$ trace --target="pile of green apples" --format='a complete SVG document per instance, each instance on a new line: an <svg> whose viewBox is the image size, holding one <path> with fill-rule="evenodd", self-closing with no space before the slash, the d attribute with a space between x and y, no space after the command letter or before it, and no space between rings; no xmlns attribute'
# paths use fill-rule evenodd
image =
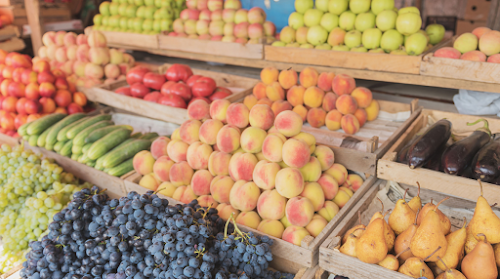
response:
<svg viewBox="0 0 500 279"><path fill-rule="evenodd" d="M158 34L164 31L172 31L172 24L175 19L179 18L180 12L186 8L185 0L114 0L110 2L106 1L101 3L99 7L100 14L95 15L93 19L95 30L142 33L143 34Z"/></svg>
<svg viewBox="0 0 500 279"><path fill-rule="evenodd" d="M289 25L282 29L280 36L280 41L273 42L274 46L310 48L329 50L361 52L388 53L398 55L419 55L441 41L445 33L445 28L439 24L430 24L425 31L421 30L422 21L418 7L405 7L398 10L395 6L394 0L315 0L295 0L295 11L290 15L288 21Z"/></svg>

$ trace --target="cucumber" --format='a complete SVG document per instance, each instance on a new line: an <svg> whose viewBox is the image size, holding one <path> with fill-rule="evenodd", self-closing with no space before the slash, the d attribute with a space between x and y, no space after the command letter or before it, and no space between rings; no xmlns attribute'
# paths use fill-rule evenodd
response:
<svg viewBox="0 0 500 279"><path fill-rule="evenodd" d="M139 132L133 134L132 133L131 138L141 138L139 137L143 136L143 134Z"/></svg>
<svg viewBox="0 0 500 279"><path fill-rule="evenodd" d="M54 150L54 145L50 145L46 143L44 147L45 149L50 151Z"/></svg>
<svg viewBox="0 0 500 279"><path fill-rule="evenodd" d="M29 135L25 135L21 138L23 138L23 140L28 141L30 136Z"/></svg>
<svg viewBox="0 0 500 279"><path fill-rule="evenodd" d="M114 124L113 123L112 121L105 120L94 124L88 127L81 131L78 135L73 138L73 144L76 145L83 146L85 143L85 138L94 131L100 128L106 127Z"/></svg>
<svg viewBox="0 0 500 279"><path fill-rule="evenodd" d="M151 139L155 138L159 136L156 132L150 132L152 133L147 133L143 135L140 137L138 138L141 139Z"/></svg>
<svg viewBox="0 0 500 279"><path fill-rule="evenodd" d="M83 146L79 145L76 145L73 143L71 151L74 154L83 154L83 150L82 152Z"/></svg>
<svg viewBox="0 0 500 279"><path fill-rule="evenodd" d="M27 135L27 131L26 131L28 127L32 122L28 122L30 123L26 123L19 127L19 129L17 131L20 136L23 136Z"/></svg>
<svg viewBox="0 0 500 279"><path fill-rule="evenodd" d="M57 141L64 141L68 140L67 136L67 132L74 127L80 124L89 119L89 117L85 117L83 118L78 120L61 129L57 135Z"/></svg>
<svg viewBox="0 0 500 279"><path fill-rule="evenodd" d="M103 170L105 168L102 165L102 163L103 159L107 156L104 156L100 157L100 158L96 160L96 165L93 167L99 170Z"/></svg>
<svg viewBox="0 0 500 279"><path fill-rule="evenodd" d="M77 161L77 160L80 155L78 154L72 154L71 157L72 160Z"/></svg>
<svg viewBox="0 0 500 279"><path fill-rule="evenodd" d="M46 138L48 134L52 129L52 127L51 127L47 129L39 136L39 137L37 141L37 146L42 147L44 147L46 143Z"/></svg>
<svg viewBox="0 0 500 279"><path fill-rule="evenodd" d="M89 127L93 125L102 121L107 121L111 120L111 115L107 114L102 114L104 115L99 115L91 117L85 121L67 131L66 137L67 135L68 139L74 139L80 132ZM76 142L73 143L76 144Z"/></svg>
<svg viewBox="0 0 500 279"><path fill-rule="evenodd" d="M87 153L88 149L91 147L92 143L88 143L90 144L85 144L82 149L82 153Z"/></svg>
<svg viewBox="0 0 500 279"><path fill-rule="evenodd" d="M63 156L68 156L72 154L72 150L73 142L74 141L70 140L66 142L60 151L60 154Z"/></svg>
<svg viewBox="0 0 500 279"><path fill-rule="evenodd" d="M59 153L60 151L66 143L67 142L57 142L55 143L53 148L55 152Z"/></svg>
<svg viewBox="0 0 500 279"><path fill-rule="evenodd" d="M39 135L33 135L29 136L28 142L30 146L36 146L38 138L39 138Z"/></svg>
<svg viewBox="0 0 500 279"><path fill-rule="evenodd" d="M67 116L67 114L56 113L54 114L50 114L40 118L32 122L31 123L26 130L28 135L39 135L44 131Z"/></svg>
<svg viewBox="0 0 500 279"><path fill-rule="evenodd" d="M86 115L83 113L76 113L66 117L55 124L47 136L46 141L46 143L50 144L54 144L58 142L57 138L58 134L62 129L78 120L82 119ZM68 140L63 141L65 142Z"/></svg>
<svg viewBox="0 0 500 279"><path fill-rule="evenodd" d="M101 128L96 130L92 132L86 137L85 142L86 143L93 143L104 137L114 131L119 129L123 129L124 128L129 130L132 131L132 127L131 127L127 125L116 125L114 126Z"/></svg>
<svg viewBox="0 0 500 279"><path fill-rule="evenodd" d="M87 166L94 167L95 165L95 161L90 161L86 163Z"/></svg>
<svg viewBox="0 0 500 279"><path fill-rule="evenodd" d="M83 163L85 163L90 160L89 159L85 154L80 154L82 155L78 158L78 162Z"/></svg>
<svg viewBox="0 0 500 279"><path fill-rule="evenodd" d="M134 141L115 149L107 154L104 159L102 164L104 168L112 168L131 158L140 151L149 149L151 145L151 141L146 139L136 139Z"/></svg>
<svg viewBox="0 0 500 279"><path fill-rule="evenodd" d="M81 160L84 155L83 154L79 154L81 155L78 155L76 161L81 163Z"/></svg>
<svg viewBox="0 0 500 279"><path fill-rule="evenodd" d="M107 171L108 174L114 176L119 176L117 177L124 175L133 170L134 170L133 165L133 158L130 159L123 162L117 166L112 168Z"/></svg>
<svg viewBox="0 0 500 279"><path fill-rule="evenodd" d="M130 134L131 134L131 130L123 128L114 131L106 135L93 143L89 150L88 149L87 155L90 159L95 160L104 155L110 150L118 145L122 142L129 138Z"/></svg>

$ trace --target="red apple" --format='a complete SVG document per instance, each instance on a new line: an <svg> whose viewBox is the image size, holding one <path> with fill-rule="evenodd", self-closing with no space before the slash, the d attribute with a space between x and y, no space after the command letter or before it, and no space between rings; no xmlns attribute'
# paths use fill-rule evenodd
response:
<svg viewBox="0 0 500 279"><path fill-rule="evenodd" d="M138 98L142 98L151 91L151 90L142 83L138 82L131 85L130 90L131 96Z"/></svg>
<svg viewBox="0 0 500 279"><path fill-rule="evenodd" d="M26 69L22 72L21 81L22 83L26 85L33 82L37 82L37 73L34 71L30 69Z"/></svg>
<svg viewBox="0 0 500 279"><path fill-rule="evenodd" d="M39 88L39 92L40 96L45 97L51 97L55 94L56 90L55 86L51 83L47 82L44 82L40 84Z"/></svg>
<svg viewBox="0 0 500 279"><path fill-rule="evenodd" d="M16 105L18 100L19 99L13 96L8 96L3 100L2 104L2 108L4 111L11 112L16 112Z"/></svg>
<svg viewBox="0 0 500 279"><path fill-rule="evenodd" d="M34 64L32 68L33 70L34 71L38 73L44 71L50 71L50 63L45 60L41 59L34 63Z"/></svg>
<svg viewBox="0 0 500 279"><path fill-rule="evenodd" d="M9 95L8 92L8 88L9 84L13 82L11 79L5 78L0 85L0 90L1 94L5 97Z"/></svg>
<svg viewBox="0 0 500 279"><path fill-rule="evenodd" d="M83 112L83 108L77 104L76 103L72 103L70 104L69 104L67 108L68 114L72 115L71 114Z"/></svg>
<svg viewBox="0 0 500 279"><path fill-rule="evenodd" d="M145 74L143 80L144 85L152 89L156 90L160 90L162 86L165 82L165 76L163 75L151 72L149 72Z"/></svg>
<svg viewBox="0 0 500 279"><path fill-rule="evenodd" d="M15 116L14 116L10 114L5 114L1 119L1 127L6 130L9 131L11 131L15 129Z"/></svg>
<svg viewBox="0 0 500 279"><path fill-rule="evenodd" d="M195 82L192 87L192 92L193 96L198 97L205 97L209 96L213 93L216 88L216 84L214 80L212 78L206 77L202 77Z"/></svg>
<svg viewBox="0 0 500 279"><path fill-rule="evenodd" d="M56 107L56 105L53 99L52 98L42 97L39 101L42 106L42 112L45 113L52 113L55 111Z"/></svg>
<svg viewBox="0 0 500 279"><path fill-rule="evenodd" d="M67 82L66 78L57 78L55 82L55 87L58 89L67 90L69 87L68 80Z"/></svg>
<svg viewBox="0 0 500 279"><path fill-rule="evenodd" d="M147 101L156 103L162 95L160 92L156 91L149 93L144 96L144 100Z"/></svg>
<svg viewBox="0 0 500 279"><path fill-rule="evenodd" d="M39 93L39 86L36 82L34 83L32 82L27 85L25 89L25 96L27 99L38 100L40 96Z"/></svg>
<svg viewBox="0 0 500 279"><path fill-rule="evenodd" d="M232 95L224 91L217 91L215 92L208 98L212 101L219 99L224 99L229 96Z"/></svg>
<svg viewBox="0 0 500 279"><path fill-rule="evenodd" d="M55 103L56 103L58 107L67 107L72 101L72 97L70 92L66 90L58 90L55 95L54 97Z"/></svg>
<svg viewBox="0 0 500 279"><path fill-rule="evenodd" d="M187 82L188 78L193 75L193 73L190 67L186 65L178 64L173 64L172 66L168 68L165 75L167 80L176 82L181 81Z"/></svg>
<svg viewBox="0 0 500 279"><path fill-rule="evenodd" d="M18 97L24 97L25 95L25 86L23 83L19 82L14 82L14 81L9 84L7 89L8 93L8 95Z"/></svg>
<svg viewBox="0 0 500 279"><path fill-rule="evenodd" d="M129 70L126 77L127 83L130 85L134 84L138 82L142 82L144 77L146 73L150 72L150 70L144 67L138 66Z"/></svg>
<svg viewBox="0 0 500 279"><path fill-rule="evenodd" d="M167 95L163 95L158 101L158 103L164 105L174 107L182 108L186 108L187 107L185 102L184 99L179 96L171 94Z"/></svg>
<svg viewBox="0 0 500 279"><path fill-rule="evenodd" d="M5 97L0 95L0 113L3 112L2 109L2 105L3 101L5 98Z"/></svg>
<svg viewBox="0 0 500 279"><path fill-rule="evenodd" d="M4 67L2 71L2 75L5 79L6 78L12 79L13 72L15 68L14 68L11 66L8 65Z"/></svg>
<svg viewBox="0 0 500 279"><path fill-rule="evenodd" d="M28 99L25 103L25 111L26 113L31 115L35 114L39 112L41 107L38 101L39 100L32 100Z"/></svg>
<svg viewBox="0 0 500 279"><path fill-rule="evenodd" d="M117 89L116 88L115 93L122 95L131 96L130 87L121 87Z"/></svg>
<svg viewBox="0 0 500 279"><path fill-rule="evenodd" d="M190 87L192 87L195 82L200 78L204 76L198 75L192 75L191 78L190 76L186 82L186 84Z"/></svg>
<svg viewBox="0 0 500 279"><path fill-rule="evenodd" d="M17 101L16 106L16 110L18 114L26 114L25 107L25 105L28 100L29 99L23 98L21 98Z"/></svg>
<svg viewBox="0 0 500 279"><path fill-rule="evenodd" d="M0 50L0 62L1 64L5 63L5 59L8 54L8 52L4 50Z"/></svg>
<svg viewBox="0 0 500 279"><path fill-rule="evenodd" d="M190 104L196 100L200 99L201 100L205 101L207 104L211 104L212 101L204 97L196 97L192 98L188 104L188 108Z"/></svg>
<svg viewBox="0 0 500 279"><path fill-rule="evenodd" d="M54 83L56 78L55 77L51 72L47 71L43 71L39 73L38 74L37 79L39 84L46 82L50 83Z"/></svg>
<svg viewBox="0 0 500 279"><path fill-rule="evenodd" d="M14 69L14 70L12 74L12 79L16 82L22 82L22 74L25 69L23 68L18 68Z"/></svg>
<svg viewBox="0 0 500 279"><path fill-rule="evenodd" d="M74 103L75 103L83 107L87 104L87 99L85 95L81 92L75 92L73 95L73 99Z"/></svg>
<svg viewBox="0 0 500 279"><path fill-rule="evenodd" d="M37 119L41 118L41 115L37 113L32 114L28 115L27 122L28 123L29 123Z"/></svg>
<svg viewBox="0 0 500 279"><path fill-rule="evenodd" d="M162 85L160 92L161 92L161 94L167 95L165 94L170 94L171 92L171 88L178 83L174 82L175 81L168 81L166 82Z"/></svg>
<svg viewBox="0 0 500 279"><path fill-rule="evenodd" d="M67 110L65 109L67 108L57 107L55 111L53 112L56 113L68 114Z"/></svg>
<svg viewBox="0 0 500 279"><path fill-rule="evenodd" d="M170 91L170 94L176 95L181 97L182 98L186 101L188 101L191 99L192 95L191 90L188 85L187 85L183 83L175 83L177 84L173 85Z"/></svg>
<svg viewBox="0 0 500 279"><path fill-rule="evenodd" d="M60 69L55 69L53 70L52 71L52 75L56 78L60 78L58 77L65 78L66 74Z"/></svg>
<svg viewBox="0 0 500 279"><path fill-rule="evenodd" d="M28 116L25 114L18 114L15 118L14 122L16 131L19 127L26 123L27 121Z"/></svg>

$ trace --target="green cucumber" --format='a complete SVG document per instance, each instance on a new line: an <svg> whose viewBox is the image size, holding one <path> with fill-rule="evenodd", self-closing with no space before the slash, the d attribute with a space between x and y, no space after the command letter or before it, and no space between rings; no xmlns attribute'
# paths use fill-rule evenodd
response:
<svg viewBox="0 0 500 279"><path fill-rule="evenodd" d="M101 114L103 115L99 115L91 117L85 121L67 131L66 137L67 135L68 139L74 139L80 132L93 125L102 121L107 121L111 120L111 115L107 114ZM76 142L73 143L76 144Z"/></svg>
<svg viewBox="0 0 500 279"><path fill-rule="evenodd" d="M28 127L32 122L27 122L29 123L26 123L19 127L17 131L20 136L24 136L27 135L27 131L26 131Z"/></svg>
<svg viewBox="0 0 500 279"><path fill-rule="evenodd" d="M78 156L76 160L76 161L81 163L81 160L84 155L82 154L78 155Z"/></svg>
<svg viewBox="0 0 500 279"><path fill-rule="evenodd" d="M72 160L77 161L77 160L80 155L78 154L72 154L71 157Z"/></svg>
<svg viewBox="0 0 500 279"><path fill-rule="evenodd" d="M61 129L57 135L57 141L64 141L68 140L67 136L67 132L74 127L80 124L89 119L89 117L85 117L83 118L78 120Z"/></svg>
<svg viewBox="0 0 500 279"><path fill-rule="evenodd" d="M66 142L63 147L60 151L60 154L64 156L68 156L72 154L72 150L73 142L74 141L70 140Z"/></svg>
<svg viewBox="0 0 500 279"><path fill-rule="evenodd" d="M80 154L82 155L78 158L78 162L83 163L85 163L90 160L87 156L86 154Z"/></svg>
<svg viewBox="0 0 500 279"><path fill-rule="evenodd" d="M80 145L76 145L73 143L71 151L74 154L83 154L83 150L82 152L83 146Z"/></svg>
<svg viewBox="0 0 500 279"><path fill-rule="evenodd" d="M150 132L152 133L147 133L143 135L140 137L138 138L141 139L151 139L155 138L159 136L156 132Z"/></svg>
<svg viewBox="0 0 500 279"><path fill-rule="evenodd" d="M32 122L31 123L26 130L28 135L40 135L44 131L67 116L67 114L56 113L54 114L50 114L40 118Z"/></svg>
<svg viewBox="0 0 500 279"><path fill-rule="evenodd" d="M143 134L139 132L133 134L132 133L131 138L141 138L139 137L143 136Z"/></svg>
<svg viewBox="0 0 500 279"><path fill-rule="evenodd" d="M104 127L96 130L92 132L86 137L85 142L86 143L93 143L97 141L106 136L112 132L120 129L124 129L124 128L130 131L130 132L134 129L130 126L126 125L117 125L109 127Z"/></svg>
<svg viewBox="0 0 500 279"><path fill-rule="evenodd" d="M37 143L37 141L39 137L39 135L30 135L28 141L29 145L35 147Z"/></svg>
<svg viewBox="0 0 500 279"><path fill-rule="evenodd" d="M104 168L112 168L133 157L137 153L143 150L148 150L151 145L151 141L146 139L137 139L121 147L116 149L106 155L104 160L102 164Z"/></svg>
<svg viewBox="0 0 500 279"><path fill-rule="evenodd" d="M66 143L67 142L57 142L54 144L54 148L53 148L55 152L59 153L60 151ZM49 145L51 144L49 143L48 143Z"/></svg>
<svg viewBox="0 0 500 279"><path fill-rule="evenodd" d="M110 133L101 138L93 143L89 150L88 149L87 155L90 159L95 160L104 155L109 151L127 139L128 139L131 133L131 130L123 128L121 128Z"/></svg>
<svg viewBox="0 0 500 279"><path fill-rule="evenodd" d="M90 161L85 164L90 167L94 167L95 165L95 161Z"/></svg>
<svg viewBox="0 0 500 279"><path fill-rule="evenodd" d="M85 138L90 134L100 128L110 126L114 124L112 121L105 120L100 122L99 122L92 125L88 127L81 131L78 135L73 138L73 144L76 145L81 146L85 145Z"/></svg>
<svg viewBox="0 0 500 279"><path fill-rule="evenodd" d="M46 144L46 138L48 134L52 129L52 127L51 127L47 129L39 136L39 137L37 141L37 146L42 147L44 147Z"/></svg>
<svg viewBox="0 0 500 279"><path fill-rule="evenodd" d="M133 170L134 170L133 165L133 158L130 159L123 162L117 166L112 168L107 171L108 174L114 176L118 176L116 177L122 176Z"/></svg>
<svg viewBox="0 0 500 279"><path fill-rule="evenodd" d="M71 124L85 117L85 113L76 113L66 117L55 124L47 136L46 141L46 143L50 144L54 144L59 141L57 139L58 135L58 134L62 129ZM63 141L65 142L68 140Z"/></svg>
<svg viewBox="0 0 500 279"><path fill-rule="evenodd" d="M82 153L87 153L88 149L91 147L92 143L87 143L89 144L85 144L82 149Z"/></svg>
<svg viewBox="0 0 500 279"><path fill-rule="evenodd" d="M105 168L102 165L102 163L104 159L106 156L107 155L103 156L96 160L96 165L93 167L99 170L103 170Z"/></svg>

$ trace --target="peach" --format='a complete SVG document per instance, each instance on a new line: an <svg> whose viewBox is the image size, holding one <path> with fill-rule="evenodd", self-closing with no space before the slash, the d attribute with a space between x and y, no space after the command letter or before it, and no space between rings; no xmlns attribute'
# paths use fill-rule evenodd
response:
<svg viewBox="0 0 500 279"><path fill-rule="evenodd" d="M265 98L266 98L266 84L262 82L258 82L260 83L256 84L252 91L254 96L259 100Z"/></svg>
<svg viewBox="0 0 500 279"><path fill-rule="evenodd" d="M183 197L182 196L187 188L187 186L181 186L177 187L172 195L172 198L175 200L181 201L179 200Z"/></svg>
<svg viewBox="0 0 500 279"><path fill-rule="evenodd" d="M259 224L260 224L261 220L260 216L254 211L249 211L247 212L242 212L237 216L236 221L237 224L249 227L253 229L257 229Z"/></svg>
<svg viewBox="0 0 500 279"><path fill-rule="evenodd" d="M311 134L303 132L302 132L292 138L304 141L309 147L310 152L311 154L315 151L316 145L316 138Z"/></svg>
<svg viewBox="0 0 500 279"><path fill-rule="evenodd" d="M219 203L215 201L213 197L209 195L203 195L197 198L197 200L199 205L203 207L207 207L216 208L219 204Z"/></svg>
<svg viewBox="0 0 500 279"><path fill-rule="evenodd" d="M280 221L276 220L268 220L264 219L259 225L257 229L259 231L277 238L281 238L282 234L285 229L283 225Z"/></svg>
<svg viewBox="0 0 500 279"><path fill-rule="evenodd" d="M306 121L307 115L308 110L302 105L298 105L293 108L292 111L296 113L301 117L303 122Z"/></svg>
<svg viewBox="0 0 500 279"><path fill-rule="evenodd" d="M369 106L373 98L372 96L372 92L368 88L362 87L357 87L352 91L351 96L355 99L357 103L360 108L365 108Z"/></svg>
<svg viewBox="0 0 500 279"><path fill-rule="evenodd" d="M335 179L335 178L330 175L326 173L323 173L317 181L323 190L324 195L326 200L330 200L334 198L338 191L339 187L339 185Z"/></svg>
<svg viewBox="0 0 500 279"><path fill-rule="evenodd" d="M279 136L275 135L269 134L264 140L262 147L262 152L265 158L271 162L278 162L282 161L283 157L282 156L282 150L284 142Z"/></svg>
<svg viewBox="0 0 500 279"><path fill-rule="evenodd" d="M210 118L218 120L224 123L226 123L226 116L227 110L230 104L231 104L230 101L224 99L220 99L213 101L210 105Z"/></svg>
<svg viewBox="0 0 500 279"><path fill-rule="evenodd" d="M325 202L325 196L322 187L316 182L310 182L305 184L304 189L300 195L301 197L305 197L309 199L313 205L314 211L319 211L323 206Z"/></svg>
<svg viewBox="0 0 500 279"><path fill-rule="evenodd" d="M364 182L364 181L359 175L355 174L349 174L347 178L346 182L349 186L349 189L355 192L359 189Z"/></svg>
<svg viewBox="0 0 500 279"><path fill-rule="evenodd" d="M260 160L256 165L254 169L253 176L253 180L259 188L265 190L269 190L275 188L275 178L281 167L276 163L265 160Z"/></svg>
<svg viewBox="0 0 500 279"><path fill-rule="evenodd" d="M276 174L275 181L275 187L279 194L287 198L292 198L297 196L303 191L304 187L304 180L300 170L293 168L283 168Z"/></svg>
<svg viewBox="0 0 500 279"><path fill-rule="evenodd" d="M207 170L198 170L193 174L191 182L191 188L193 189L193 193L198 196L209 195L210 193L210 188L213 177L211 173Z"/></svg>
<svg viewBox="0 0 500 279"><path fill-rule="evenodd" d="M291 69L283 70L281 71L278 77L279 84L280 84L282 88L287 89L289 89L294 86L297 85L298 77L297 72L290 68Z"/></svg>
<svg viewBox="0 0 500 279"><path fill-rule="evenodd" d="M286 203L285 213L289 222L294 226L305 227L312 220L314 213L314 207L312 203L308 198L302 197L293 197Z"/></svg>
<svg viewBox="0 0 500 279"><path fill-rule="evenodd" d="M304 86L298 85L293 85L287 92L286 97L287 95L287 100L293 107L301 105L304 103L304 94L306 90Z"/></svg>
<svg viewBox="0 0 500 279"><path fill-rule="evenodd" d="M487 60L487 62L494 63L500 63L500 54L495 54L490 56L489 56Z"/></svg>
<svg viewBox="0 0 500 279"><path fill-rule="evenodd" d="M482 35L490 31L491 31L491 29L487 27L479 27L475 28L472 32L472 34L476 35L477 38L480 39Z"/></svg>
<svg viewBox="0 0 500 279"><path fill-rule="evenodd" d="M330 72L324 72L320 74L318 78L318 84L317 86L321 89L326 92L331 91L332 87L332 83L335 76L335 74Z"/></svg>
<svg viewBox="0 0 500 279"><path fill-rule="evenodd" d="M362 127L363 127L366 122L367 118L367 114L365 109L359 108L355 111L354 115L358 121L361 128Z"/></svg>
<svg viewBox="0 0 500 279"><path fill-rule="evenodd" d="M275 190L265 190L260 196L257 203L257 211L262 218L272 220L278 220L284 217L285 215L286 198L282 196Z"/></svg>
<svg viewBox="0 0 500 279"><path fill-rule="evenodd" d="M190 167L196 170L200 170L207 169L208 167L209 158L213 151L211 146L207 144L198 141L191 144L187 150L186 158L188 163Z"/></svg>
<svg viewBox="0 0 500 279"><path fill-rule="evenodd" d="M303 123L301 117L296 113L292 111L288 110L280 113L276 116L275 122L275 126L278 131L285 136L290 137L294 136L300 133Z"/></svg>
<svg viewBox="0 0 500 279"><path fill-rule="evenodd" d="M156 190L160 184L160 182L155 176L153 173L151 173L143 176L140 180L138 184L143 187L150 190L155 191L157 191Z"/></svg>
<svg viewBox="0 0 500 279"><path fill-rule="evenodd" d="M340 96L339 96L336 102L336 107L339 112L345 115L346 114L353 114L356 110L358 107L357 100L350 95L342 95Z"/></svg>
<svg viewBox="0 0 500 279"><path fill-rule="evenodd" d="M318 214L322 216L324 218L329 222L333 219L340 210L340 208L334 202L330 201L325 201L324 205L323 206L318 212Z"/></svg>
<svg viewBox="0 0 500 279"><path fill-rule="evenodd" d="M278 81L279 71L274 67L267 67L263 69L262 70L260 74L261 80L265 85L268 85L274 82L276 82Z"/></svg>
<svg viewBox="0 0 500 279"><path fill-rule="evenodd" d="M229 173L229 163L231 158L231 154L226 153L217 151L215 151L210 155L208 165L208 169L212 175L228 175Z"/></svg>
<svg viewBox="0 0 500 279"><path fill-rule="evenodd" d="M190 185L191 180L194 172L187 162L183 161L174 164L171 166L169 175L170 181L174 186Z"/></svg>
<svg viewBox="0 0 500 279"><path fill-rule="evenodd" d="M188 106L187 110L188 118L198 120L203 120L209 118L210 118L210 106L206 101L199 99L192 101Z"/></svg>
<svg viewBox="0 0 500 279"><path fill-rule="evenodd" d="M314 237L317 237L326 226L328 223L328 221L320 215L316 214L315 214L312 219L310 223L306 226L306 230Z"/></svg>
<svg viewBox="0 0 500 279"><path fill-rule="evenodd" d="M240 211L235 209L230 205L226 203L220 203L217 207L219 217L224 220L226 221L231 218L232 215L233 217L233 218L237 219L237 217L240 213Z"/></svg>
<svg viewBox="0 0 500 279"><path fill-rule="evenodd" d="M480 62L486 62L486 56L483 52L476 50L472 51L470 51L465 53L461 55L460 59L463 60L473 61Z"/></svg>
<svg viewBox="0 0 500 279"><path fill-rule="evenodd" d="M311 156L308 163L300 169L301 172L305 182L313 182L317 181L320 177L322 172L321 169L321 165L319 161L316 157L312 156Z"/></svg>
<svg viewBox="0 0 500 279"><path fill-rule="evenodd" d="M319 74L314 68L310 67L305 67L301 72L299 76L300 85L301 85L306 88L314 86L316 86L318 83Z"/></svg>
<svg viewBox="0 0 500 279"><path fill-rule="evenodd" d="M456 49L452 47L445 47L438 49L433 55L433 56L438 57L455 59L459 59L461 55L461 52Z"/></svg>
<svg viewBox="0 0 500 279"><path fill-rule="evenodd" d="M265 130L255 127L249 127L245 129L241 135L240 141L241 147L245 152L252 153L256 153L261 152L263 143L265 138L266 138L267 134Z"/></svg>
<svg viewBox="0 0 500 279"><path fill-rule="evenodd" d="M173 140L183 140L180 137L180 127L176 129L175 129L172 133L170 137L172 141Z"/></svg>
<svg viewBox="0 0 500 279"><path fill-rule="evenodd" d="M346 168L342 165L337 163L335 163L327 170L324 172L331 176L337 181L338 185L342 185L346 181L348 176L348 172Z"/></svg>
<svg viewBox="0 0 500 279"><path fill-rule="evenodd" d="M151 153L154 159L157 159L163 156L168 155L167 148L168 144L171 140L167 137L161 136L154 140L151 145Z"/></svg>
<svg viewBox="0 0 500 279"><path fill-rule="evenodd" d="M500 52L500 32L496 30L492 30L487 32L483 34L479 40L479 44L478 46L480 51L486 55L488 56L492 55L497 54Z"/></svg>
<svg viewBox="0 0 500 279"><path fill-rule="evenodd" d="M173 183L168 182L164 182L160 184L157 189L159 194L160 194L164 195L168 197L172 197L177 187L172 184Z"/></svg>
<svg viewBox="0 0 500 279"><path fill-rule="evenodd" d="M269 98L265 97L261 99L258 99L260 100L256 103L259 104L261 104L268 105L270 108L271 106L273 102L273 100L272 102Z"/></svg>
<svg viewBox="0 0 500 279"><path fill-rule="evenodd" d="M367 115L367 121L372 121L376 119L378 115L380 108L378 103L376 100L372 100L372 101L368 107L366 108L365 108Z"/></svg>
<svg viewBox="0 0 500 279"><path fill-rule="evenodd" d="M283 144L282 155L284 163L291 167L296 168L301 168L306 165L310 158L310 149L306 142L302 140L292 138L289 139Z"/></svg>
<svg viewBox="0 0 500 279"><path fill-rule="evenodd" d="M255 183L251 182L247 182L243 180L238 180L240 181L235 182L233 186L230 191L230 203L232 207L243 212L251 211L256 208L258 199L260 195L260 190Z"/></svg>
<svg viewBox="0 0 500 279"><path fill-rule="evenodd" d="M283 100L277 100L272 103L271 108L274 114L274 115L278 115L280 113L284 111L289 110L291 111L293 108L291 104L287 101Z"/></svg>
<svg viewBox="0 0 500 279"><path fill-rule="evenodd" d="M345 74L340 74L335 76L332 82L332 88L333 92L337 94L338 96L351 94L351 93L355 88L356 87L356 83L354 79L350 76Z"/></svg>
<svg viewBox="0 0 500 279"><path fill-rule="evenodd" d="M302 241L306 236L310 236L310 234L305 228L298 226L292 226L294 225L287 227L284 231L282 235L282 239L295 245L300 246Z"/></svg>
<svg viewBox="0 0 500 279"><path fill-rule="evenodd" d="M277 82L272 82L272 83L266 86L266 96L272 101L283 100L285 97L285 92L284 90L279 83L279 82L275 81Z"/></svg>
<svg viewBox="0 0 500 279"><path fill-rule="evenodd" d="M343 116L338 110L331 110L331 111L327 113L325 120L325 124L329 130L334 131L339 130L341 127L341 120Z"/></svg>
<svg viewBox="0 0 500 279"><path fill-rule="evenodd" d="M182 140L188 144L191 144L197 141L199 141L199 131L202 124L199 120L194 119L190 119L190 120L185 121L180 127L179 133Z"/></svg>
<svg viewBox="0 0 500 279"><path fill-rule="evenodd" d="M229 174L233 180L237 181L239 180L252 181L253 177L254 168L258 162L256 156L250 153L236 152L232 157L229 164Z"/></svg>
<svg viewBox="0 0 500 279"><path fill-rule="evenodd" d="M323 98L322 107L326 112L336 109L336 101L338 97L335 93L331 92L327 92Z"/></svg>
<svg viewBox="0 0 500 279"><path fill-rule="evenodd" d="M141 175L144 175L149 174L153 172L153 168L155 161L154 157L152 156L151 152L150 152L146 150L138 152L134 157L133 160L133 166L135 171Z"/></svg>
<svg viewBox="0 0 500 279"><path fill-rule="evenodd" d="M256 96L251 94L252 95L248 95L244 98L244 102L243 102L248 109L250 110L257 104L258 100Z"/></svg>
<svg viewBox="0 0 500 279"><path fill-rule="evenodd" d="M275 115L271 108L267 105L259 104L257 104L251 108L249 115L249 123L252 127L259 128L263 130L267 130L273 126Z"/></svg>
<svg viewBox="0 0 500 279"><path fill-rule="evenodd" d="M312 127L319 128L325 125L326 113L322 108L313 108L309 110L307 114L307 121Z"/></svg>
<svg viewBox="0 0 500 279"><path fill-rule="evenodd" d="M292 226L288 220L286 216L286 214L280 221L283 225L286 229L287 228L291 226Z"/></svg>
<svg viewBox="0 0 500 279"><path fill-rule="evenodd" d="M220 120L212 119L208 119L200 126L199 133L199 138L202 143L206 143L207 144L212 145L216 144L217 140L217 135L224 125Z"/></svg>
<svg viewBox="0 0 500 279"><path fill-rule="evenodd" d="M189 186L187 186L180 199L178 200L186 204L189 203L193 200L198 198L199 197L195 195L191 187Z"/></svg>
<svg viewBox="0 0 500 279"><path fill-rule="evenodd" d="M249 111L250 111L244 104L240 103L233 103L228 106L226 114L226 119L228 124L231 125L235 126L239 128L244 128L248 126L249 122Z"/></svg>
<svg viewBox="0 0 500 279"><path fill-rule="evenodd" d="M229 203L230 199L230 192L234 184L234 181L228 176L218 175L220 176L215 176L211 181L209 188L210 193L218 203Z"/></svg>
<svg viewBox="0 0 500 279"><path fill-rule="evenodd" d="M187 151L189 147L190 146L186 143L180 140L171 140L167 146L167 151L168 155L173 161L177 163L182 161L186 161L187 155Z"/></svg>
<svg viewBox="0 0 500 279"><path fill-rule="evenodd" d="M333 151L330 147L323 145L317 145L315 150L313 154L315 155L318 160L321 166L321 171L325 171L331 167L334 163L335 156Z"/></svg>
<svg viewBox="0 0 500 279"><path fill-rule="evenodd" d="M354 115L350 114L347 114L343 116L341 120L341 126L345 133L348 134L354 134L358 132L360 128L360 124L358 120Z"/></svg>
<svg viewBox="0 0 500 279"><path fill-rule="evenodd" d="M171 160L168 156L160 156L155 162L153 166L153 171L157 178L162 182L169 181L169 175L170 169L175 162Z"/></svg>
<svg viewBox="0 0 500 279"><path fill-rule="evenodd" d="M217 135L217 145L218 149L222 152L229 153L231 153L236 150L240 147L240 131L237 127L229 125L226 125L220 129Z"/></svg>
<svg viewBox="0 0 500 279"><path fill-rule="evenodd" d="M353 195L352 191L348 189L345 187L340 187L338 192L337 194L332 201L339 206L340 210L341 209L345 206L352 196Z"/></svg>

